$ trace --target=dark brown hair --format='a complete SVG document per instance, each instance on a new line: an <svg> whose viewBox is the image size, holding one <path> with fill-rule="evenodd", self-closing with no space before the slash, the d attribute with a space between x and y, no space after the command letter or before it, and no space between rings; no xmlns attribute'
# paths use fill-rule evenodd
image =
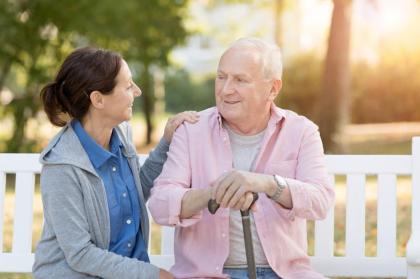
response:
<svg viewBox="0 0 420 279"><path fill-rule="evenodd" d="M61 127L66 125L65 114L80 121L87 112L91 103L89 96L92 91L99 91L103 94L110 94L116 84L116 78L121 67L122 57L117 53L111 51L89 47L84 47L73 51L65 60L61 66L54 81L48 84L42 89L40 94L44 109L51 123Z"/></svg>

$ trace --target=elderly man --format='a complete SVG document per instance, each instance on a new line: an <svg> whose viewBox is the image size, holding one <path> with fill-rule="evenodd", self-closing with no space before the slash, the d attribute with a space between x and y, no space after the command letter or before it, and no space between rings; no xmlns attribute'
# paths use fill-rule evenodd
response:
<svg viewBox="0 0 420 279"><path fill-rule="evenodd" d="M176 226L175 245L175 265L170 269L176 278L247 278L246 260L241 220L239 209L247 209L252 202L252 192L259 193L259 198L253 207L251 224L258 278L325 278L311 269L307 251L306 220L323 219L333 203L334 193L327 176L321 139L316 125L304 117L293 112L276 107L274 101L282 86L281 77L282 73L281 54L278 47L257 39L244 38L235 42L224 53L219 62L215 84L216 107L202 111L199 122L193 125L186 123L180 126L174 135L163 171L155 182L149 204L149 208L156 222L163 225ZM209 213L207 205L210 198L214 198L221 206L215 215Z"/></svg>

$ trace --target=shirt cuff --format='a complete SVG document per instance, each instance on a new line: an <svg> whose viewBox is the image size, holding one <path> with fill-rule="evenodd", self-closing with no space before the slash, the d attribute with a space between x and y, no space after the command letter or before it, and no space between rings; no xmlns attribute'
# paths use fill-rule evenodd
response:
<svg viewBox="0 0 420 279"><path fill-rule="evenodd" d="M186 227L190 226L198 222L202 217L202 210L192 216L188 218L180 218L182 203L183 196L189 191L193 189L189 188L177 188L171 193L171 197L169 203L169 214L168 221L169 225L175 226Z"/></svg>
<svg viewBox="0 0 420 279"><path fill-rule="evenodd" d="M295 219L296 215L302 215L300 214L303 210L304 212L308 206L308 196L305 187L302 187L301 182L289 178L285 178L286 181L289 187L289 189L292 201L293 206L289 211L287 214L288 218L292 221Z"/></svg>

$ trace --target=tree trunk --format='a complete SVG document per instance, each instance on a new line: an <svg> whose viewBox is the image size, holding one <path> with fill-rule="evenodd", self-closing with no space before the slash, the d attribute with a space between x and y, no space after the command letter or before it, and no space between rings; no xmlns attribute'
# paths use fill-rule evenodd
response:
<svg viewBox="0 0 420 279"><path fill-rule="evenodd" d="M164 87L165 74L163 70L160 68L156 67L153 71L153 89L155 101L154 108L154 114L157 115L163 115L165 112L165 85Z"/></svg>
<svg viewBox="0 0 420 279"><path fill-rule="evenodd" d="M26 137L25 132L27 123L29 119L35 115L38 111L40 107L40 102L38 96L39 89L36 85L36 73L35 69L37 62L38 56L39 58L38 52L34 52L34 56L32 58L32 64L28 71L28 80L26 84L25 93L22 97L14 99L10 104L13 115L14 122L13 133L12 137L7 141L7 150L10 152L26 152L32 149L36 141L29 141Z"/></svg>
<svg viewBox="0 0 420 279"><path fill-rule="evenodd" d="M324 80L324 88L323 95L320 102L320 131L324 144L325 149L331 151L338 151L343 148L342 140L340 140L340 136L344 127L348 122L350 118L350 73L349 58L352 2L351 0L334 0L334 6L330 29L325 65Z"/></svg>
<svg viewBox="0 0 420 279"><path fill-rule="evenodd" d="M146 124L146 144L150 144L152 139L152 136L154 128L152 118L154 106L154 97L152 88L151 84L152 84L151 80L150 71L150 65L148 64L144 64L144 72L142 78L143 82L142 83L144 89L143 94L143 111L145 116Z"/></svg>
<svg viewBox="0 0 420 279"><path fill-rule="evenodd" d="M7 152L17 153L20 152L26 152L31 151L35 143L30 141L26 138L25 132L27 123L30 118L38 111L39 107L38 102L34 98L34 94L28 93L29 94L18 99L14 99L10 105L13 106L13 114L14 124L12 137L8 140L6 144Z"/></svg>
<svg viewBox="0 0 420 279"><path fill-rule="evenodd" d="M10 70L12 63L12 58L8 58L4 63L1 68L0 75L0 98L2 92L5 80Z"/></svg>

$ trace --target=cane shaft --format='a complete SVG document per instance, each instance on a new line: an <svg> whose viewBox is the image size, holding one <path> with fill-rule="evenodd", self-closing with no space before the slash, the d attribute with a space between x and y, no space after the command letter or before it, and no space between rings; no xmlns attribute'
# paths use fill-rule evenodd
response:
<svg viewBox="0 0 420 279"><path fill-rule="evenodd" d="M248 210L246 211L241 211L242 218L242 222L244 234L245 249L247 262L248 270L248 275L249 279L256 279L256 267L254 253L252 237L251 229L251 225L249 212Z"/></svg>

